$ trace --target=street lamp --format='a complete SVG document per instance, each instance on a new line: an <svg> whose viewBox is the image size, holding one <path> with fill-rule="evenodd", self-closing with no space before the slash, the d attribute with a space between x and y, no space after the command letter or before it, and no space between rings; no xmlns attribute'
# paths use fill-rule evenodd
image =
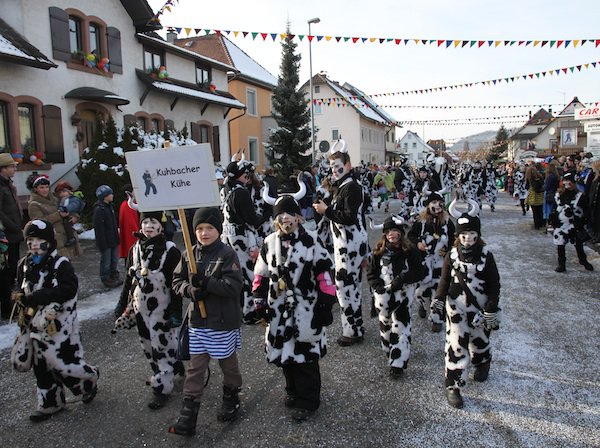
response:
<svg viewBox="0 0 600 448"><path fill-rule="evenodd" d="M316 156L315 139L314 130L315 130L314 119L313 89L312 57L311 46L312 37L309 40L309 67L310 77L309 81L310 97L310 106L311 128L311 135L312 161L313 165L316 161ZM308 21L309 36L312 36L311 32L311 24L316 24L320 22L320 18L316 17L309 20Z"/></svg>

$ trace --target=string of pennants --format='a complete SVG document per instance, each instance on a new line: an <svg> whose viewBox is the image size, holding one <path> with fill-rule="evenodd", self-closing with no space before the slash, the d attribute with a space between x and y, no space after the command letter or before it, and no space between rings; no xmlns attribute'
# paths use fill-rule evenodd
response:
<svg viewBox="0 0 600 448"><path fill-rule="evenodd" d="M160 20L159 17L163 14L165 10L169 12L171 12L171 7L175 6L175 4L179 1L177 0L167 0L163 5L157 12L150 21L151 22L158 24L160 24Z"/></svg>
<svg viewBox="0 0 600 448"><path fill-rule="evenodd" d="M549 103L545 104L532 104L510 105L378 105L378 107L389 108L396 108L401 109L406 108L429 109L496 109L509 108L541 108L558 106L559 107L566 107L566 104L560 103ZM600 102L587 103L583 100L582 104L589 104L589 107L600 105Z"/></svg>
<svg viewBox="0 0 600 448"><path fill-rule="evenodd" d="M455 126L468 125L470 126L498 124L523 124L523 120L499 120L495 120L476 122L437 122L434 120L414 120L402 121L404 120L396 121L394 124L398 126L414 126L418 125L445 126Z"/></svg>
<svg viewBox="0 0 600 448"><path fill-rule="evenodd" d="M224 34L230 36L245 38L249 37L253 40L260 39L273 42L285 40L288 36L292 40L298 39L301 43L305 39L310 42L326 42L359 44L360 43L391 44L408 46L413 44L445 48L491 48L504 47L559 48L575 48L579 46L589 45L600 46L600 38L586 39L578 39L530 40L526 39L518 40L473 40L451 39L428 39L385 37L367 37L299 34L275 33L252 31L239 31L171 26L167 26L167 30L174 30L179 34L183 33L188 37L192 35Z"/></svg>
<svg viewBox="0 0 600 448"><path fill-rule="evenodd" d="M463 118L437 119L430 119L424 120L431 124L435 124L439 123L450 122L463 121L472 122L484 120L499 120L512 119L529 118L529 114L524 114L520 115L497 116L489 117L485 117Z"/></svg>

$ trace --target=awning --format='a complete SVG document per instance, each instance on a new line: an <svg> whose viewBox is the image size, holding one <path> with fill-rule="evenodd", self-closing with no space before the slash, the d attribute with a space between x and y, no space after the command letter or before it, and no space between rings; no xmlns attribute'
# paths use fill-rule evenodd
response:
<svg viewBox="0 0 600 448"><path fill-rule="evenodd" d="M156 80L146 73L138 69L136 70L138 78L148 85L148 88L154 90L169 94L173 97L177 99L181 97L198 100L207 104L214 104L224 106L228 108L244 109L245 105L238 100L232 95L227 92L217 90L213 93L209 93L193 84L171 79L165 80ZM142 103L145 96L141 100Z"/></svg>
<svg viewBox="0 0 600 448"><path fill-rule="evenodd" d="M66 98L75 99L80 99L110 104L117 106L126 105L130 103L130 101L111 92L91 87L81 87L72 90L63 96Z"/></svg>
<svg viewBox="0 0 600 448"><path fill-rule="evenodd" d="M47 70L51 68L56 68L57 66L37 48L31 44L4 21L0 18L0 61L9 62L43 69Z"/></svg>

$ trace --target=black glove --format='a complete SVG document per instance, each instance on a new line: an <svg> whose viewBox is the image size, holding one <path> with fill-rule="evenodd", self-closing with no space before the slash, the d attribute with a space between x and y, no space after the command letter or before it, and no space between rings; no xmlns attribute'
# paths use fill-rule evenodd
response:
<svg viewBox="0 0 600 448"><path fill-rule="evenodd" d="M399 291L402 287L404 284L403 280L400 275L397 275L392 281L390 288L392 292Z"/></svg>
<svg viewBox="0 0 600 448"><path fill-rule="evenodd" d="M374 289L375 292L379 294L384 294L386 291L386 289L384 285L377 285Z"/></svg>
<svg viewBox="0 0 600 448"><path fill-rule="evenodd" d="M197 288L201 287L202 284L204 280L205 276L203 273L195 273L197 274L192 274L190 282L193 286Z"/></svg>
<svg viewBox="0 0 600 448"><path fill-rule="evenodd" d="M333 319L332 308L333 304L337 301L336 297L322 292L318 290L318 297L314 309L313 323L316 328L329 326L333 323Z"/></svg>
<svg viewBox="0 0 600 448"><path fill-rule="evenodd" d="M32 294L24 294L20 301L23 306L28 307L36 306L37 304L35 300L34 299Z"/></svg>

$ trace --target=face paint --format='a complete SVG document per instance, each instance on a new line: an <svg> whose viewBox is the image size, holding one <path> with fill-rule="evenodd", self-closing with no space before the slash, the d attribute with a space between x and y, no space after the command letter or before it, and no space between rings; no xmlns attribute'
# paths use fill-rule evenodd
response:
<svg viewBox="0 0 600 448"><path fill-rule="evenodd" d="M44 255L47 253L49 245L47 241L36 237L27 237L27 245L29 252L33 255Z"/></svg>
<svg viewBox="0 0 600 448"><path fill-rule="evenodd" d="M277 216L276 218L282 232L288 234L295 232L298 227L299 221L298 217L295 215L291 215L287 213L284 213Z"/></svg>
<svg viewBox="0 0 600 448"><path fill-rule="evenodd" d="M459 234L458 238L460 243L463 247L468 248L472 247L477 241L478 240L478 236L477 232L473 231L467 231Z"/></svg>
<svg viewBox="0 0 600 448"><path fill-rule="evenodd" d="M442 212L443 209L440 201L439 200L435 200L431 202L430 202L428 206L429 210L430 213L436 215Z"/></svg>
<svg viewBox="0 0 600 448"><path fill-rule="evenodd" d="M162 232L162 224L154 218L147 218L142 221L141 226L141 230L144 235L149 238L156 236Z"/></svg>
<svg viewBox="0 0 600 448"><path fill-rule="evenodd" d="M332 180L336 181L343 177L349 172L349 168L342 162L342 159L334 159L330 161L330 166L332 173Z"/></svg>

